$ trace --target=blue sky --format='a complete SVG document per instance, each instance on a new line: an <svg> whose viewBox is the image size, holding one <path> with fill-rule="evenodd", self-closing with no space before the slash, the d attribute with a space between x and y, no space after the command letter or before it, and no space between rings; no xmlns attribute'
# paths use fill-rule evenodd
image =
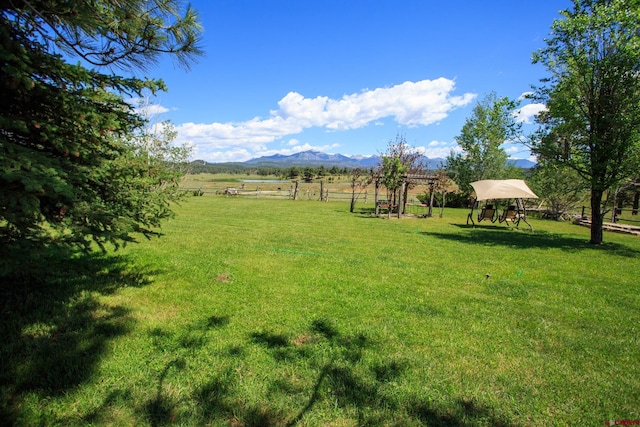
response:
<svg viewBox="0 0 640 427"><path fill-rule="evenodd" d="M194 158L211 162L242 161L266 155L289 154L310 149L349 155L371 155L383 153L388 143L400 133L411 144L431 158L444 157L452 150L458 149L455 139L476 102L492 91L499 95L517 99L546 75L542 66L530 64L532 52L542 47L553 20L559 18L559 10L570 7L570 0L554 1L496 0L485 2L473 0L417 1L303 0L194 0L191 5L199 11L204 30L203 47L206 54L186 72L167 58L149 72L149 76L163 78L169 90L152 100L161 120L170 119L178 131L177 142L192 145ZM529 158L529 153L524 146L506 143L504 147L512 158ZM524 101L520 119L526 123L541 106ZM532 130L532 125L524 125L526 131Z"/></svg>

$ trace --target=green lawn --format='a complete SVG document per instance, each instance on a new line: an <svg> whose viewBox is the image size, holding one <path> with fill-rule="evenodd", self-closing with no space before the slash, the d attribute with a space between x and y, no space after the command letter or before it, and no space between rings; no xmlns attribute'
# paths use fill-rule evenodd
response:
<svg viewBox="0 0 640 427"><path fill-rule="evenodd" d="M0 418L13 425L269 425L344 426L367 425L605 425L606 420L640 419L640 280L640 237L606 233L604 246L589 246L589 229L565 223L531 220L536 232L483 223L475 229L465 226L466 210L446 210L444 218L388 220L361 213L349 214L348 203L256 199L207 196L189 199L176 209L177 217L164 225L162 238L131 245L112 254L83 257L41 269L36 286L15 295L3 295L0 389Z"/></svg>

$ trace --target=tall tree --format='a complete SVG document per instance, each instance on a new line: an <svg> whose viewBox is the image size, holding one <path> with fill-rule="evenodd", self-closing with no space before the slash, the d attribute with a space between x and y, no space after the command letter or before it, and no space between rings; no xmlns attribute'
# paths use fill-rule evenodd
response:
<svg viewBox="0 0 640 427"><path fill-rule="evenodd" d="M70 245L90 249L93 241L102 247L106 243L119 244L133 239L132 232L153 235L161 220L171 215L169 203L177 197L178 171L167 169L165 143L148 145L153 140L145 130L147 123L124 98L165 89L162 81L124 77L67 63L59 52L80 57L85 63L123 69L144 67L164 53L173 54L185 67L199 51L197 45L200 28L194 11L189 8L179 16L179 4L171 0L100 0L89 2L76 2L39 0L27 1L0 1L0 274L12 272L20 262L37 253L37 249L53 245ZM170 133L155 138L171 138Z"/></svg>
<svg viewBox="0 0 640 427"><path fill-rule="evenodd" d="M389 204L388 215L390 218L392 207L395 203L396 205L399 198L398 193L407 173L408 169L407 166L402 163L400 158L388 155L386 155L381 157L381 179L383 184L387 190L387 199ZM399 205L397 209L402 209Z"/></svg>
<svg viewBox="0 0 640 427"><path fill-rule="evenodd" d="M389 141L386 152L382 155L377 174L375 174L387 189L389 203L394 205L400 197L398 193L407 174L416 174L423 173L424 165L424 156L417 150L408 144L404 135L397 134L395 140ZM398 214L404 212L405 206L398 206ZM405 193L402 198L406 204L406 193L409 187L405 187Z"/></svg>
<svg viewBox="0 0 640 427"><path fill-rule="evenodd" d="M533 62L543 64L551 75L543 81L544 85L536 90L537 97L547 104L547 111L539 116L540 129L532 143L532 148L542 159L571 167L590 184L592 220L590 242L599 245L603 240L602 224L606 209L603 197L608 190L636 174L640 159L640 0L574 0L572 10L563 10L563 17L552 24L550 37L546 41L546 47L534 53Z"/></svg>
<svg viewBox="0 0 640 427"><path fill-rule="evenodd" d="M494 93L490 93L474 107L471 115L464 124L460 134L455 139L462 149L462 153L451 152L446 161L445 171L458 185L463 194L470 194L473 190L470 183L481 179L497 179L506 178L508 174L507 161L507 155L502 146L505 142L518 139L521 134L521 124L515 118L514 113L519 106L518 102L511 100L506 97L499 97Z"/></svg>

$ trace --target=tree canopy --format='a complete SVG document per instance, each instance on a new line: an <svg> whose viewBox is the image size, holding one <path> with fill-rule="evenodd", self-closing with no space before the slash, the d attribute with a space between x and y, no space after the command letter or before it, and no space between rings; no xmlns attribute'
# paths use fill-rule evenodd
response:
<svg viewBox="0 0 640 427"><path fill-rule="evenodd" d="M591 193L591 212L592 216L591 243L598 244L603 241L602 226L605 209L603 195L614 186L636 175L640 164L640 0L574 0L573 9L562 11L563 18L555 21L545 47L534 54L534 62L545 66L550 75L536 91L536 97L547 104L547 110L538 117L541 128L532 141L533 151L546 161L572 168L587 182Z"/></svg>
<svg viewBox="0 0 640 427"><path fill-rule="evenodd" d="M101 246L108 242L115 244L132 240L131 233L155 234L154 227L171 214L169 203L178 196L177 187L180 172L167 166L166 150L158 150L159 146L168 147L172 134L155 135L160 144L148 145L147 122L124 98L165 89L163 81L121 76L88 68L81 63L125 69L143 67L157 59L159 54L170 53L186 66L198 54L199 26L195 12L188 7L184 15L179 15L179 3L170 0L138 1L103 0L89 2L1 0L0 6L0 194L0 274L9 272L16 267L16 261L35 254L38 248L54 245L71 245L89 249L92 241ZM66 61L73 55L82 61L74 65Z"/></svg>
<svg viewBox="0 0 640 427"><path fill-rule="evenodd" d="M379 164L376 171L373 172L375 180L380 184L384 185L387 190L387 198L393 205L401 198L399 192L406 179L407 174L424 173L424 158L423 154L408 144L404 135L397 134L395 139L388 142L387 149L385 153L381 155ZM405 187L405 192L402 196L403 201L406 202L406 193L409 187ZM399 214L404 210L404 206L399 206L398 209ZM391 210L387 210L389 215Z"/></svg>
<svg viewBox="0 0 640 427"><path fill-rule="evenodd" d="M447 157L445 171L458 185L463 194L470 194L473 190L469 183L479 180L507 178L512 171L507 167L507 154L501 146L508 141L518 139L521 133L521 124L515 120L514 113L518 107L519 103L506 97L499 97L494 93L490 93L474 107L471 115L466 121L456 141L462 149L461 153L452 153Z"/></svg>

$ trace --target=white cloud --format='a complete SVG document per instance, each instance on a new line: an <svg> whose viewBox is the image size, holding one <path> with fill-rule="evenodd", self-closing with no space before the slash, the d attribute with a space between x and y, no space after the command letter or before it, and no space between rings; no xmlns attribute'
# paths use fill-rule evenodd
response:
<svg viewBox="0 0 640 427"><path fill-rule="evenodd" d="M157 103L153 103L148 97L143 98L135 97L125 100L128 104L132 106L137 114L147 118L151 118L157 115L171 111L170 109Z"/></svg>
<svg viewBox="0 0 640 427"><path fill-rule="evenodd" d="M509 158L516 159L523 159L527 158L531 159L533 157L529 149L519 144L515 145L504 147L505 152L507 153Z"/></svg>
<svg viewBox="0 0 640 427"><path fill-rule="evenodd" d="M147 114L149 116L153 116L161 114L170 111L169 108L163 106L159 104L150 104L152 105L145 106L137 110Z"/></svg>
<svg viewBox="0 0 640 427"><path fill-rule="evenodd" d="M522 151L522 148L517 146L511 146L504 149L504 151L510 156L514 154L516 154Z"/></svg>
<svg viewBox="0 0 640 427"><path fill-rule="evenodd" d="M336 130L356 129L386 117L393 117L399 124L412 126L433 124L447 117L449 111L468 104L475 98L474 94L466 94L462 96L449 96L455 86L455 81L442 78L434 80L425 80L417 82L407 82L387 88L379 88L345 96L340 99L331 99L327 97L306 98L296 92L290 92L278 102L279 109L271 112L272 116L287 119L293 119L303 127L323 127Z"/></svg>
<svg viewBox="0 0 640 427"><path fill-rule="evenodd" d="M469 92L461 96L453 96L455 81L443 78L433 80L409 81L389 87L368 90L334 99L324 96L307 98L296 92L289 92L277 103L278 108L270 111L269 118L256 117L243 122L211 123L206 124L186 123L177 126L178 142L191 144L202 147L200 151L212 152L216 150L238 150L242 149L255 153L263 153L267 151L266 145L285 136L298 134L309 128L323 128L329 131L340 131L361 128L371 123L378 125L382 119L391 117L400 125L411 126L425 126L436 123L446 118L452 110L468 105L477 96Z"/></svg>
<svg viewBox="0 0 640 427"><path fill-rule="evenodd" d="M518 100L522 100L529 99L530 96L534 95L534 92L530 91L526 91L528 92L523 92L518 98Z"/></svg>
<svg viewBox="0 0 640 427"><path fill-rule="evenodd" d="M525 105L518 110L515 114L516 120L523 123L528 124L532 124L534 117L542 111L546 111L546 105L539 103L529 104Z"/></svg>
<svg viewBox="0 0 640 427"><path fill-rule="evenodd" d="M200 146L195 146L192 157L196 159L200 159L215 163L226 162L240 162L249 160L255 156L246 149L238 148L227 149L222 151L215 151L207 150L206 147Z"/></svg>
<svg viewBox="0 0 640 427"><path fill-rule="evenodd" d="M446 158L450 154L452 150L457 153L462 151L460 147L457 143L453 142L435 141L431 141L426 147L422 146L416 148L416 150L431 159L436 158Z"/></svg>

